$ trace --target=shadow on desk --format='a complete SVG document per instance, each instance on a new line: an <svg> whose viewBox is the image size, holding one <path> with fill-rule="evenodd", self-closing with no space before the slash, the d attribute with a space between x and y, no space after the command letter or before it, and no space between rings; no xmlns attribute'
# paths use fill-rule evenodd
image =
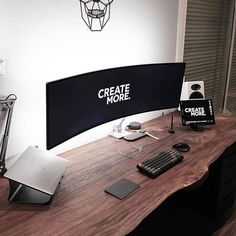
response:
<svg viewBox="0 0 236 236"><path fill-rule="evenodd" d="M128 236L154 235L173 236L179 235L184 236L211 236L218 228L222 227L232 213L232 208L235 199L236 179L236 142L225 149L225 150L217 160L209 166L208 176L204 180L204 182L192 189L180 190L171 196L151 214L135 229Z"/></svg>
<svg viewBox="0 0 236 236"><path fill-rule="evenodd" d="M212 219L207 217L203 215L201 211L196 209L191 206L195 204L190 204L186 199L186 194L180 191L169 198L157 209L153 212L146 218L143 221L138 227L128 234L128 236L158 235L163 236L200 236L211 236L213 232L213 223Z"/></svg>

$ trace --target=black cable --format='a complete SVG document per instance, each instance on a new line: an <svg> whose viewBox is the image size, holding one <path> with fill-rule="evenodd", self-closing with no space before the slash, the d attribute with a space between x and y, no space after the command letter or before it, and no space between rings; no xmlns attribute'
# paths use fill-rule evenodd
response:
<svg viewBox="0 0 236 236"><path fill-rule="evenodd" d="M13 100L17 100L17 96L15 94L11 94L7 96L6 99L0 99L0 101L5 101L9 100L11 96L13 96L15 97L10 99Z"/></svg>
<svg viewBox="0 0 236 236"><path fill-rule="evenodd" d="M16 100L17 100L17 96L14 94L10 94L10 96L9 94L5 100L9 100L11 96L13 96L15 97L10 99L13 100L11 99Z"/></svg>

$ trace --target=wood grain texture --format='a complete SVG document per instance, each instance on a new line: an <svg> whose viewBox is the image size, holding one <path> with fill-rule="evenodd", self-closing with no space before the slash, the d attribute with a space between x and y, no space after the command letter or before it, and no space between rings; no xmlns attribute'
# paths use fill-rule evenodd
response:
<svg viewBox="0 0 236 236"><path fill-rule="evenodd" d="M133 144L143 147L143 152L131 159L120 153L131 153L134 148L131 143L124 140L118 140L112 137L108 137L61 154L61 156L69 160L69 165L53 202L49 205L11 204L7 202L8 192L7 180L0 179L0 236L38 235L42 236L55 235L71 236L86 235L124 235L131 231L148 215L170 196L180 189L193 187L201 182L207 174L208 168L223 152L227 147L236 141L236 118L220 114L216 116L216 125L206 127L204 132L196 132L187 127L183 127L180 123L179 113L175 113L175 134L168 134L170 114L145 123L142 127L161 138L157 140L147 137L138 140ZM186 153L183 161L155 179L151 179L139 173L136 168L136 164L156 151L167 149L177 142L187 142L191 147L190 152ZM126 178L142 186L136 192L122 201L104 192L105 189L122 178Z"/></svg>

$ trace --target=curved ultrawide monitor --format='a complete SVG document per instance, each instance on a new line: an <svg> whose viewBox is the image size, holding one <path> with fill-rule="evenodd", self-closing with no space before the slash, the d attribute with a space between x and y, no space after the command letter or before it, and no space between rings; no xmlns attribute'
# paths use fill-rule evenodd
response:
<svg viewBox="0 0 236 236"><path fill-rule="evenodd" d="M164 64L153 64L132 66L109 69L78 75L71 77L47 83L46 88L47 130L47 149L50 149L63 142L89 129L104 123L115 119L149 111L165 109L178 107L180 99L182 85L185 68L185 63L168 63Z"/></svg>

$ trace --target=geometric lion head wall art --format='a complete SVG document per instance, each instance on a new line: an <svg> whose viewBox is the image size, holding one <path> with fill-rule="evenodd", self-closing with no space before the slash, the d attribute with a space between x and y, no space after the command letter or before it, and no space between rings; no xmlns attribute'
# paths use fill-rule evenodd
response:
<svg viewBox="0 0 236 236"><path fill-rule="evenodd" d="M91 31L101 31L104 27L110 18L110 14L111 4L113 1L114 0L80 0L81 12L81 14L82 18L87 25Z"/></svg>

